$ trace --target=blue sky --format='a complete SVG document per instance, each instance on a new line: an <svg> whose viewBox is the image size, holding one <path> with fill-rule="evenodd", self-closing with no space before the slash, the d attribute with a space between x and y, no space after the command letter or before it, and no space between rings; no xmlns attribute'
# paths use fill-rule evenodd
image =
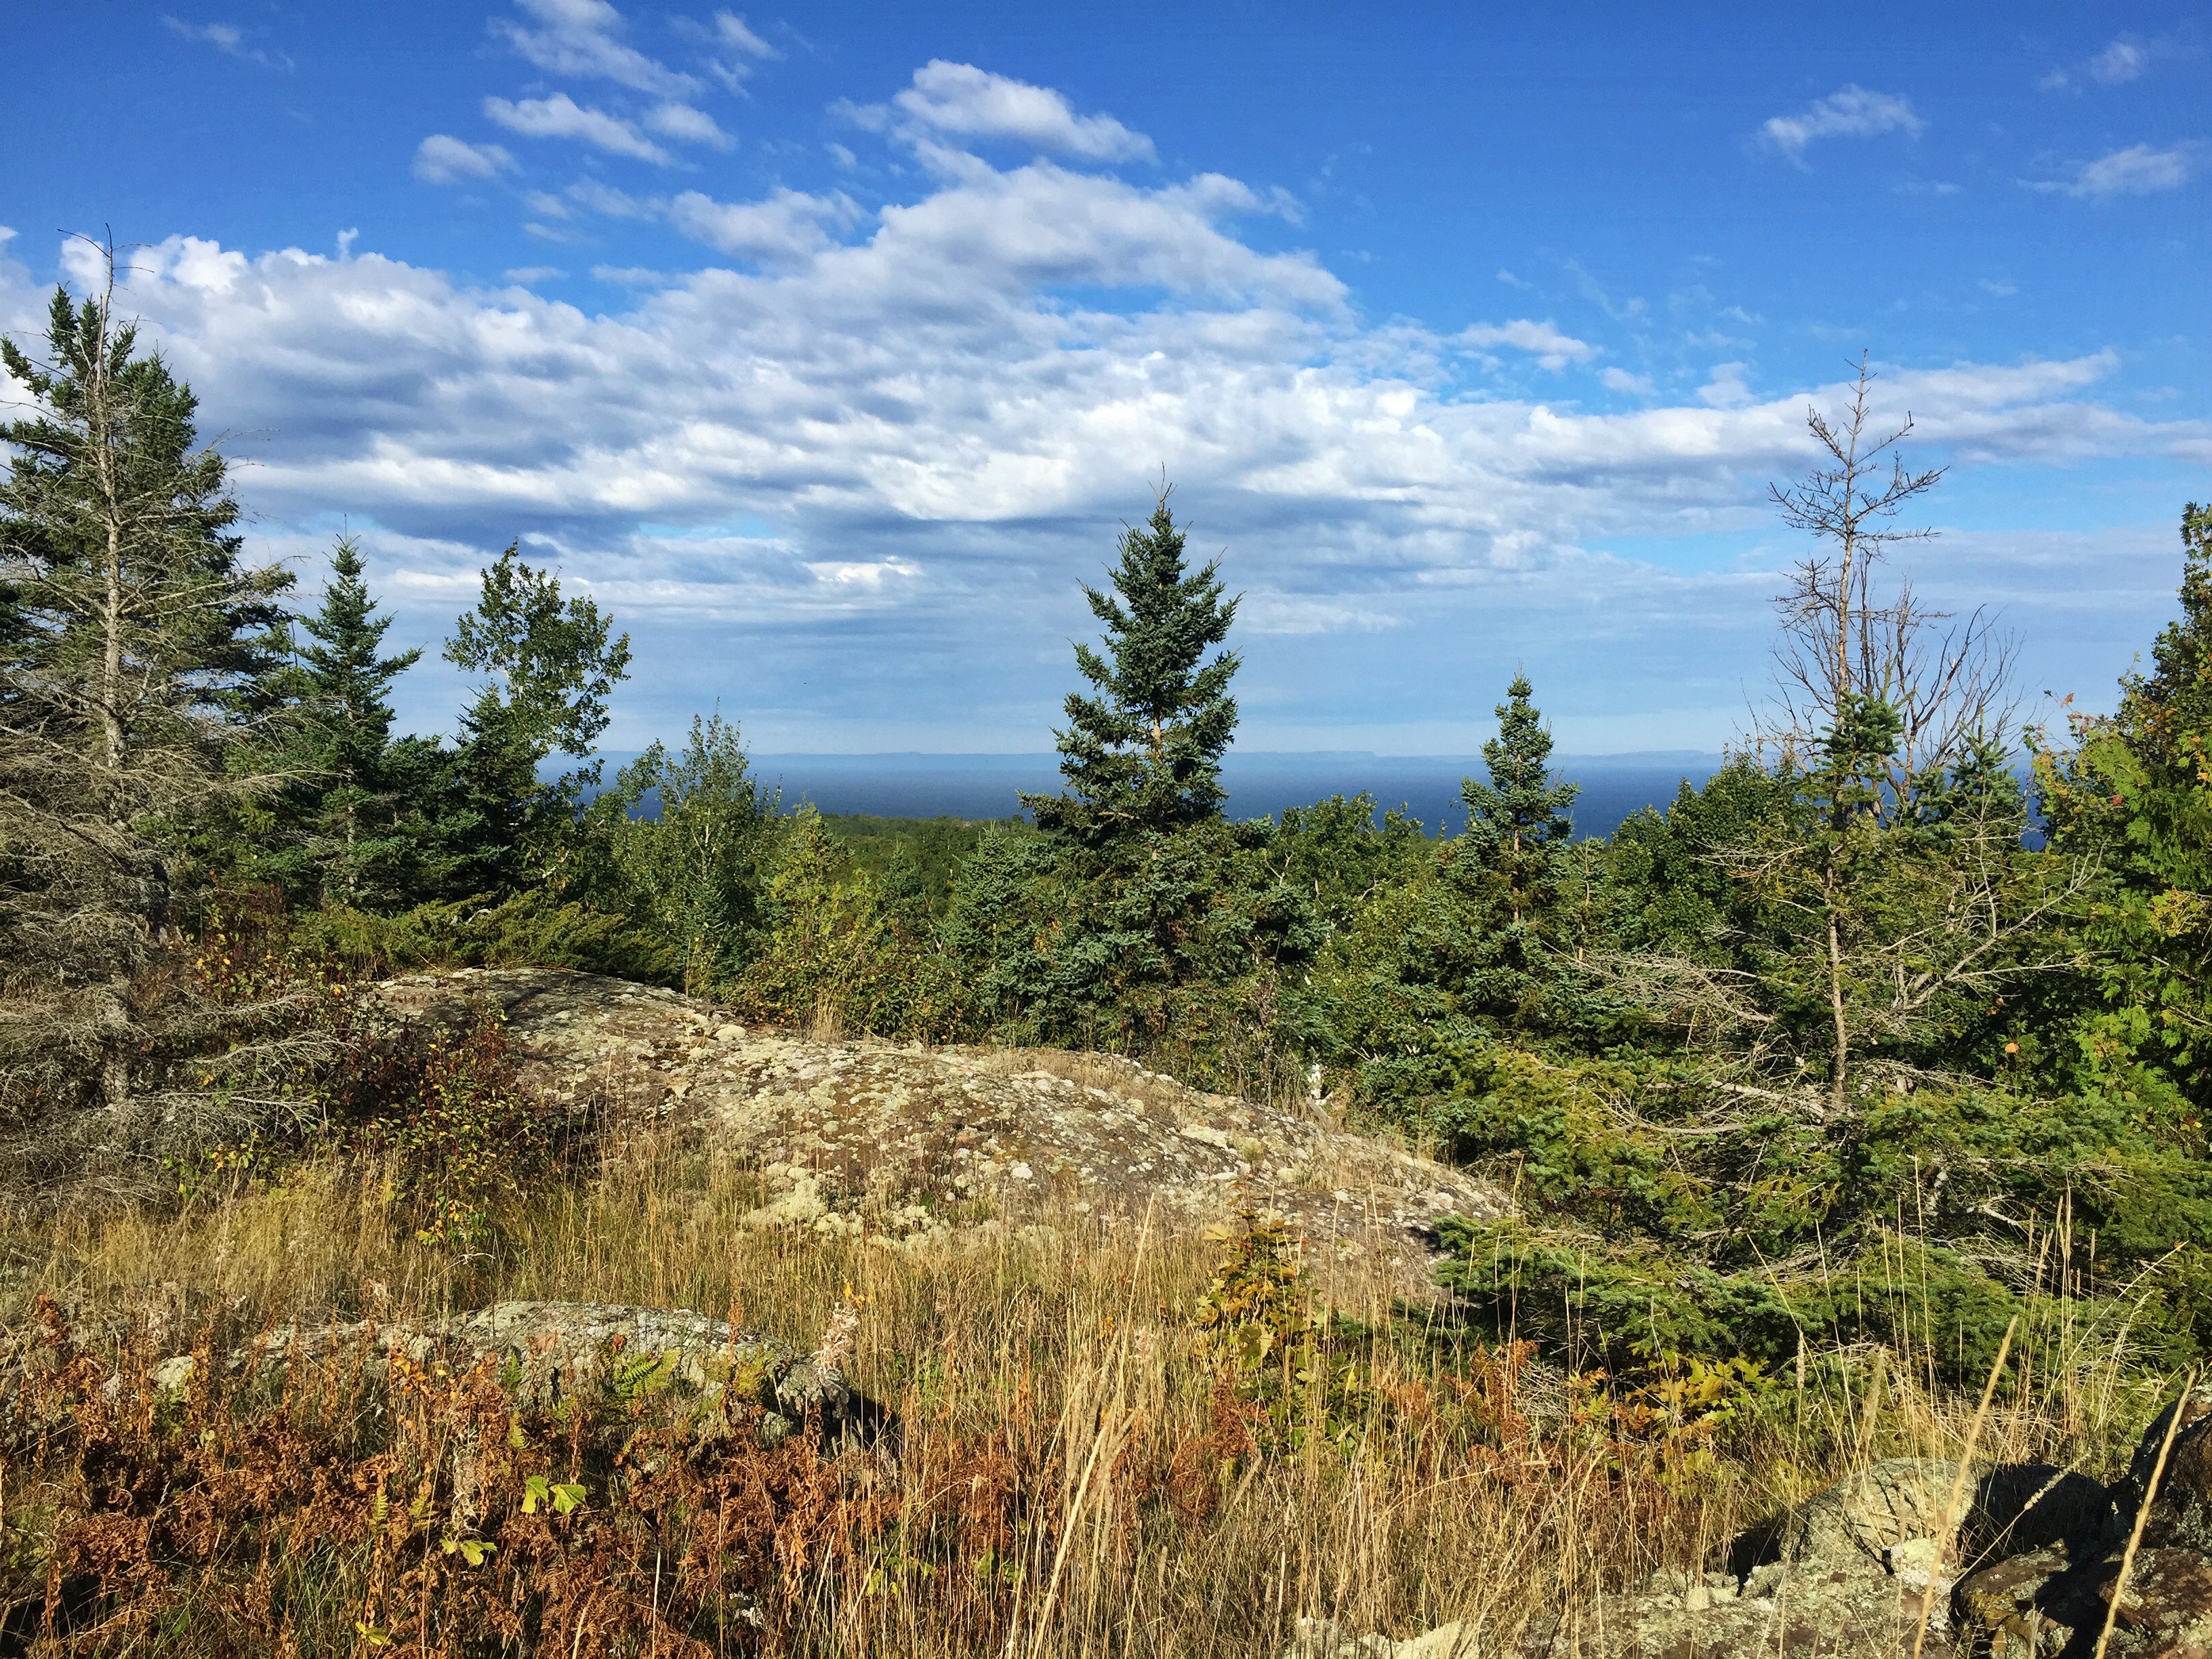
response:
<svg viewBox="0 0 2212 1659"><path fill-rule="evenodd" d="M1929 461L1951 464L1911 574L1943 604L1996 605L2022 643L2023 686L2100 705L2172 607L2181 505L2212 495L2211 123L2203 95L2212 27L2194 6L1638 7L817 4L787 11L544 0L369 6L106 0L18 15L0 215L0 330L29 332L52 283L86 274L64 230L137 243L126 301L202 395L206 425L236 459L256 547L316 577L319 549L350 524L409 641L440 638L485 558L514 538L612 609L638 647L610 744L631 749L717 704L765 750L1040 750L1091 623L1079 597L1164 465L1197 539L1245 598L1237 631L1248 747L1466 753L1520 664L1569 750L1717 747L1765 685L1776 570L1801 551L1763 504L1766 485L1807 465L1803 418L1867 349ZM410 724L448 722L459 684L426 663L402 696Z"/></svg>

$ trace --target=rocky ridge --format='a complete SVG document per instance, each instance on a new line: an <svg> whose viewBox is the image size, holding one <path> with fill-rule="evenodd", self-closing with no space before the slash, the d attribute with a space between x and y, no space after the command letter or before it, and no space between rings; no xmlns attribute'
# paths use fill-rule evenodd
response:
<svg viewBox="0 0 2212 1659"><path fill-rule="evenodd" d="M1434 1296L1435 1224L1447 1214L1504 1215L1510 1200L1490 1183L1300 1112L1199 1091L1117 1057L1056 1051L918 1047L869 1039L826 1041L736 1022L706 1001L587 974L544 969L489 969L405 977L376 988L382 1006L402 1018L458 1022L477 1004L499 1010L526 1084L554 1105L580 1111L610 1103L663 1117L763 1170L769 1195L750 1224L797 1227L906 1249L1027 1224L1080 1218L1104 1226L1203 1222L1247 1204L1282 1215L1305 1240L1308 1261L1325 1281L1337 1264L1386 1267L1407 1295Z"/></svg>

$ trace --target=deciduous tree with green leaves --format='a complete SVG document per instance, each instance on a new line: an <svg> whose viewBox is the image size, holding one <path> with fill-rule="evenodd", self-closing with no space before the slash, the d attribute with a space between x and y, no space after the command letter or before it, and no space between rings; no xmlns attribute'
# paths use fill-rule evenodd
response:
<svg viewBox="0 0 2212 1659"><path fill-rule="evenodd" d="M2075 716L2071 748L2040 753L2037 769L2055 846L2098 860L2106 876L2075 918L2082 938L2094 951L2095 1001L2076 1028L2081 1062L2092 1075L2121 1085L2136 1064L2155 1066L2179 1085L2198 1120L2212 1105L2212 508L2191 502L2181 516L2180 611L2153 643L2153 672L2124 678L2119 708L2112 716Z"/></svg>
<svg viewBox="0 0 2212 1659"><path fill-rule="evenodd" d="M617 775L617 786L592 805L610 836L614 891L602 903L626 910L653 932L683 964L684 989L702 995L738 969L745 943L761 923L759 910L778 834L779 798L752 780L738 728L717 714L702 721L695 716L685 747L673 756L659 741ZM657 817L636 819L629 817L649 792L657 799Z"/></svg>

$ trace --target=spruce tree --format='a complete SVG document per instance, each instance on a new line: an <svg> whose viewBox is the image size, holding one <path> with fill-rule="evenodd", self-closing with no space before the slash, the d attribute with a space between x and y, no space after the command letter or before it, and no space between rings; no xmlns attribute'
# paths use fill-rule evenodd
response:
<svg viewBox="0 0 2212 1659"><path fill-rule="evenodd" d="M269 667L263 654L289 575L243 565L223 457L197 447L196 400L155 354L139 355L134 328L113 317L112 261L108 287L80 304L58 289L50 307L42 357L0 340L0 363L29 393L32 413L0 428L15 452L0 497L0 586L6 722L0 737L0 1103L21 1109L94 1092L122 1120L157 1043L133 981L181 917L177 890L191 878L180 853L183 830L214 807L257 787L224 762L243 735L236 715L242 690Z"/></svg>
<svg viewBox="0 0 2212 1659"><path fill-rule="evenodd" d="M1056 737L1067 788L1060 796L1022 795L1039 826L1093 847L1146 831L1170 832L1218 818L1225 795L1220 783L1220 759L1233 734L1238 710L1227 689L1240 661L1233 652L1206 653L1224 641L1237 601L1224 599L1215 560L1193 574L1186 568L1184 531L1174 521L1165 486L1146 526L1125 528L1109 592L1086 586L1083 591L1093 613L1106 627L1105 655L1080 642L1074 647L1077 667L1096 694L1070 693L1064 708L1070 725Z"/></svg>
<svg viewBox="0 0 2212 1659"><path fill-rule="evenodd" d="M1469 814L1464 840L1468 852L1494 880L1512 924L1549 904L1556 896L1559 854L1572 836L1569 811L1579 791L1576 784L1552 781L1549 763L1553 742L1532 701L1532 687L1524 673L1517 673L1508 689L1509 702L1495 707L1499 735L1486 743L1481 752L1491 780L1486 785L1471 777L1463 780L1462 796Z"/></svg>
<svg viewBox="0 0 2212 1659"><path fill-rule="evenodd" d="M966 866L945 933L953 950L969 959L979 1000L1010 1036L1146 1053L1157 1062L1240 1086L1261 1086L1249 1068L1278 1063L1272 1011L1298 998L1280 971L1309 959L1319 937L1308 903L1276 880L1260 854L1271 829L1225 822L1219 765L1237 717L1228 688L1239 659L1222 646L1235 613L1212 562L1193 573L1164 488L1147 524L1124 531L1109 592L1085 587L1086 599L1107 632L1103 652L1079 644L1076 665L1092 690L1067 698L1068 728L1058 734L1066 793L1022 798L1046 836L989 839Z"/></svg>
<svg viewBox="0 0 2212 1659"><path fill-rule="evenodd" d="M331 574L319 610L299 621L310 641L296 653L302 757L309 773L306 850L314 869L317 895L323 902L367 908L399 896L411 840L399 828L407 809L391 775L392 684L422 657L421 647L387 657L378 654L393 619L376 613L356 540L341 535L331 555Z"/></svg>
<svg viewBox="0 0 2212 1659"><path fill-rule="evenodd" d="M1506 703L1496 707L1500 732L1482 750L1490 781L1462 781L1468 819L1464 832L1438 848L1439 881L1425 913L1407 920L1392 975L1412 1000L1434 1000L1432 1015L1448 1024L1465 1020L1484 1027L1553 1028L1580 1021L1586 1014L1568 994L1558 952L1563 882L1567 872L1575 785L1553 782L1550 770L1551 741L1525 675L1516 673Z"/></svg>

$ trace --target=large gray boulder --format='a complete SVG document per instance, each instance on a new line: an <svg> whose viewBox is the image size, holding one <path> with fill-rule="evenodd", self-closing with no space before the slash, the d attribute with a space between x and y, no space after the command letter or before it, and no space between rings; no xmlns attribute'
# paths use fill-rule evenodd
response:
<svg viewBox="0 0 2212 1659"><path fill-rule="evenodd" d="M485 1003L501 1012L524 1080L555 1109L583 1112L611 1103L682 1126L713 1149L760 1168L767 1190L749 1223L907 1250L951 1248L1026 1226L1113 1228L1205 1224L1248 1205L1279 1215L1306 1243L1306 1260L1328 1290L1334 1274L1382 1271L1407 1298L1437 1301L1437 1222L1449 1214L1496 1218L1511 1212L1510 1196L1480 1177L1414 1155L1386 1139L1346 1132L1309 1102L1262 1103L1203 1092L1116 1056L1045 1049L930 1048L868 1039L833 1042L737 1022L704 1000L568 969L486 968L386 981L375 994L392 1015L453 1023Z"/></svg>

